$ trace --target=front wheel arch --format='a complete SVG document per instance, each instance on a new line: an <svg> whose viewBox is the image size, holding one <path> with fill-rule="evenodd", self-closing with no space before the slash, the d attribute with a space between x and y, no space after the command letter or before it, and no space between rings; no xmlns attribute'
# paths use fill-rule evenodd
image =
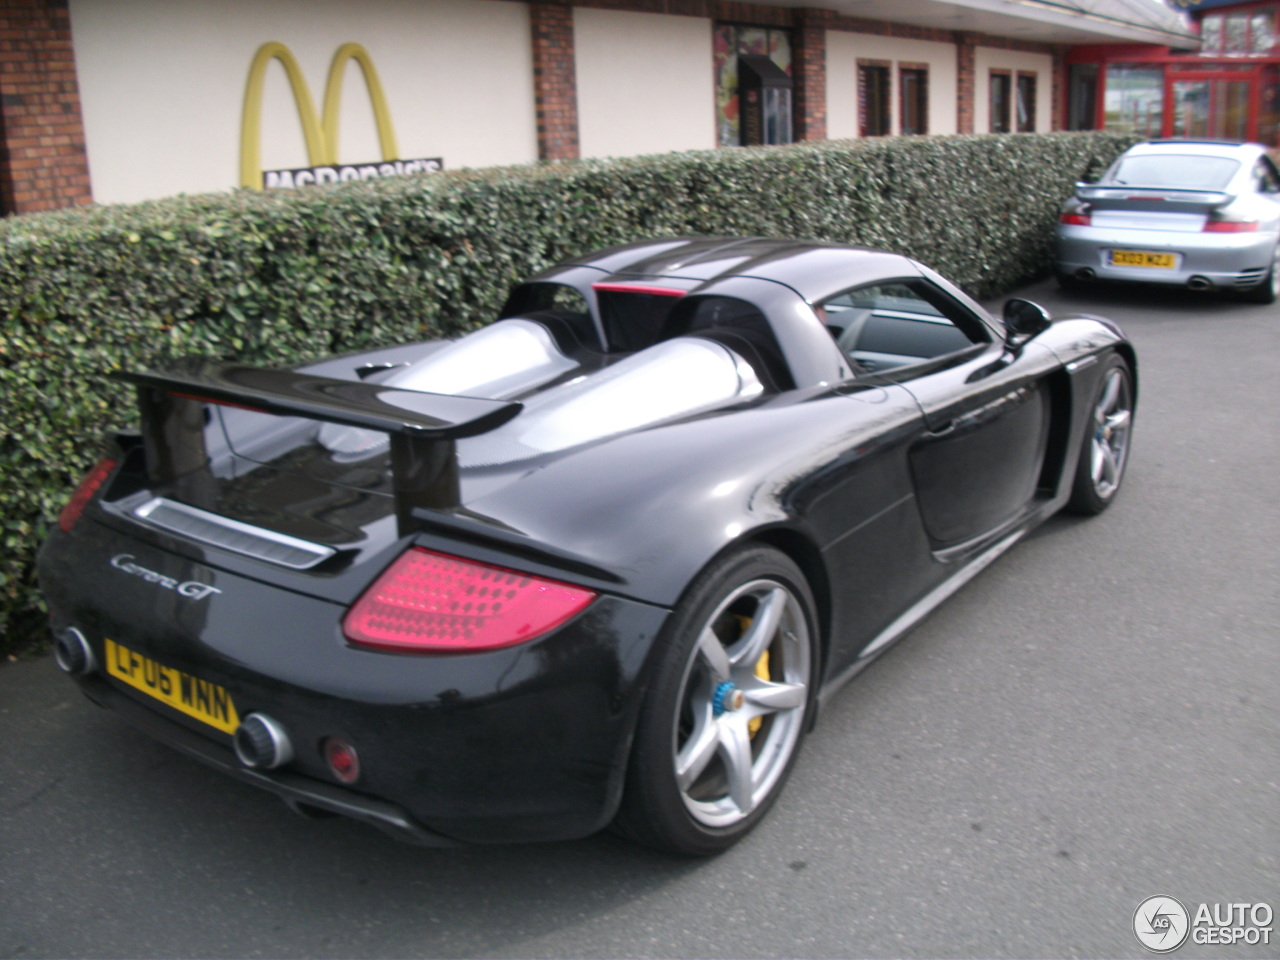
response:
<svg viewBox="0 0 1280 960"><path fill-rule="evenodd" d="M757 543L777 550L789 558L803 573L813 598L817 620L817 643L820 650L816 673L818 685L826 677L831 645L831 627L833 620L833 596L828 569L821 553L815 543L802 533L790 527L775 526L755 531L744 544L734 545L740 547Z"/></svg>

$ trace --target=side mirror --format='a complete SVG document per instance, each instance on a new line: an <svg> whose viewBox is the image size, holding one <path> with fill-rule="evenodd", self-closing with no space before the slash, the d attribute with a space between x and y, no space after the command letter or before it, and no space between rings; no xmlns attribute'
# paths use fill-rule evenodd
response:
<svg viewBox="0 0 1280 960"><path fill-rule="evenodd" d="M1051 326L1052 318L1046 309L1040 305L1029 300L1014 298L1006 302L1003 308L1003 319L1006 330L1006 341L1011 345L1018 345L1038 335Z"/></svg>

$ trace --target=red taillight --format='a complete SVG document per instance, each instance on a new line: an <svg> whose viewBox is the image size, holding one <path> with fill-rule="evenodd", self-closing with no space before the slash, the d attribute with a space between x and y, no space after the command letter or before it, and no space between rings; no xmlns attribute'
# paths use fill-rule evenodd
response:
<svg viewBox="0 0 1280 960"><path fill-rule="evenodd" d="M1089 226L1091 223L1090 215L1082 213L1064 213L1060 214L1059 220L1061 224Z"/></svg>
<svg viewBox="0 0 1280 960"><path fill-rule="evenodd" d="M1244 232L1256 232L1259 228L1259 221L1231 220L1207 220L1201 232L1233 233Z"/></svg>
<svg viewBox="0 0 1280 960"><path fill-rule="evenodd" d="M82 514L88 503L105 482L117 465L117 461L110 458L104 458L97 463L82 480L60 513L58 523L63 532L70 532Z"/></svg>
<svg viewBox="0 0 1280 960"><path fill-rule="evenodd" d="M595 592L563 583L414 547L398 557L353 606L342 622L345 636L354 644L385 650L412 652L462 652L493 649L525 642L556 628L586 607L596 596Z"/></svg>

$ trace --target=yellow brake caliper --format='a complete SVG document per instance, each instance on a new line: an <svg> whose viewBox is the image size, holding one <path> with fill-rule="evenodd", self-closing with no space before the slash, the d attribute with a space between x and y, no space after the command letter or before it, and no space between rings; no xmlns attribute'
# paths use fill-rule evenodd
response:
<svg viewBox="0 0 1280 960"><path fill-rule="evenodd" d="M755 665L754 673L760 680L771 681L771 676L769 665L769 653L766 649ZM748 721L749 733L753 739L763 723L763 716L757 716ZM744 636L752 624L752 617L737 616L740 626L740 636Z"/></svg>

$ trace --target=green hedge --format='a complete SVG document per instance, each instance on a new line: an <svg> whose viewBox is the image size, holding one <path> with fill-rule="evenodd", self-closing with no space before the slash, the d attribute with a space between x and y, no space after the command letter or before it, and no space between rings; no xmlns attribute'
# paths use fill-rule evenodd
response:
<svg viewBox="0 0 1280 960"><path fill-rule="evenodd" d="M511 283L566 256L632 239L671 234L763 235L834 240L907 252L979 294L996 292L1043 270L1057 207L1075 180L1094 174L1133 140L1101 133L879 139L759 150L728 150L475 171L284 192L194 196L128 206L83 208L0 222L0 391L7 430L0 447L3 557L0 561L0 655L43 636L43 620L31 573L34 552L74 483L96 456L96 434L134 421L131 391L102 377L107 371L193 352L275 364L460 331L490 320Z"/></svg>

